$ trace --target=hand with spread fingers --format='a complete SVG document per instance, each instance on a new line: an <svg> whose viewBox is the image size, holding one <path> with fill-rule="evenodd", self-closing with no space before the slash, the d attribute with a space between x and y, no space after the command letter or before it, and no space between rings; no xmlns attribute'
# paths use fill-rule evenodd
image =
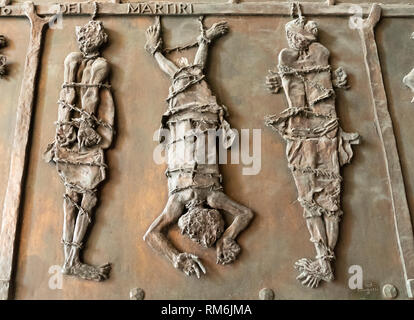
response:
<svg viewBox="0 0 414 320"><path fill-rule="evenodd" d="M56 133L56 140L60 147L67 147L71 145L77 138L75 128L71 125L60 125L62 126L57 126Z"/></svg>
<svg viewBox="0 0 414 320"><path fill-rule="evenodd" d="M279 73L275 72L276 71L269 70L269 73L266 78L266 86L269 91L274 94L277 94L282 87L282 81L280 76Z"/></svg>
<svg viewBox="0 0 414 320"><path fill-rule="evenodd" d="M78 143L80 148L85 147L91 147L97 145L101 142L102 138L97 131L93 128L93 124L89 121L82 121L79 128L78 133Z"/></svg>
<svg viewBox="0 0 414 320"><path fill-rule="evenodd" d="M161 28L159 18L157 18L155 24L149 27L146 32L146 36L147 42L146 40L145 48L149 53L153 55L160 49L161 49L162 44L161 33Z"/></svg>
<svg viewBox="0 0 414 320"><path fill-rule="evenodd" d="M224 21L216 23L211 27L211 28L207 30L205 35L208 40L213 40L218 37L221 36L225 35L229 30L228 23Z"/></svg>
<svg viewBox="0 0 414 320"><path fill-rule="evenodd" d="M184 272L187 276L191 276L195 274L199 279L201 275L201 272L205 274L206 273L206 269L205 268L197 256L194 255L189 253L179 253L174 259L174 267Z"/></svg>

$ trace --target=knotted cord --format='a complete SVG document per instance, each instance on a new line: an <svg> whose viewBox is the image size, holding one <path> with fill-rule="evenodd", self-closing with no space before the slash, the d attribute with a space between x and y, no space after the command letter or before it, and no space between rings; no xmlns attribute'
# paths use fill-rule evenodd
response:
<svg viewBox="0 0 414 320"><path fill-rule="evenodd" d="M295 13L297 13L297 17L300 19L302 19L303 18L302 11L301 7L299 2L292 2L291 4L290 11L290 15L292 18L293 20L295 17Z"/></svg>
<svg viewBox="0 0 414 320"><path fill-rule="evenodd" d="M93 3L94 7L94 10L91 17L91 20L95 20L97 16L98 12L98 3L94 1Z"/></svg>

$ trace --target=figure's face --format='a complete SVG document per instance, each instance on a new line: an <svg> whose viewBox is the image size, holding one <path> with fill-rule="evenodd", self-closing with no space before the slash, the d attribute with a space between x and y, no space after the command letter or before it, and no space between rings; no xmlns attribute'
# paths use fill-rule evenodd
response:
<svg viewBox="0 0 414 320"><path fill-rule="evenodd" d="M317 41L318 29L316 22L312 21L306 22L303 18L299 18L292 21L286 24L286 34L289 45L289 47L298 50L304 50L308 48L311 43Z"/></svg>
<svg viewBox="0 0 414 320"><path fill-rule="evenodd" d="M79 47L80 51L86 55L89 55L98 52L104 43L105 44L107 41L107 35L104 30L102 23L97 21L89 21L85 26L81 27L76 27L77 40Z"/></svg>

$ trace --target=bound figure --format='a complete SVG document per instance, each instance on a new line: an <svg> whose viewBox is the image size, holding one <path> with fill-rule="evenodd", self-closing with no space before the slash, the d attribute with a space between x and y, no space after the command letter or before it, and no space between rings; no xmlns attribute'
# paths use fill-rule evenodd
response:
<svg viewBox="0 0 414 320"><path fill-rule="evenodd" d="M253 217L252 211L229 198L223 191L216 152L214 161L203 161L206 155L202 147L210 132L221 130L221 141L224 147L230 147L234 139L234 134L225 118L227 111L225 107L218 104L206 81L204 72L209 47L215 39L227 33L229 28L225 22L216 23L206 31L200 19L201 33L195 44L186 47L198 47L194 62L190 64L186 59L182 58L177 65L163 55L163 45L160 22L158 17L156 23L148 29L146 34L147 40L146 49L154 58L160 67L170 78L172 82L167 100L168 108L162 119L162 126L168 133L162 141L166 147L168 167L166 174L168 179L169 196L165 209L150 227L144 237L145 241L156 251L165 256L173 266L188 275L200 276L205 269L199 258L193 254L181 252L169 241L165 234L171 226L177 222L181 232L204 247L216 246L218 264L226 264L234 262L241 250L235 238L246 228ZM226 230L222 212L230 214L234 219ZM211 158L211 153L206 156ZM218 148L214 142L214 148Z"/></svg>
<svg viewBox="0 0 414 320"><path fill-rule="evenodd" d="M331 282L334 278L332 263L335 257L334 250L338 239L340 219L342 215L341 204L341 178L340 168L351 161L353 154L351 145L359 143L359 135L346 133L341 129L335 107L335 92L333 88L347 88L347 75L341 67L332 73L329 61L330 51L317 41L318 29L315 21L307 21L300 13L298 18L286 24L286 36L290 47L280 51L279 58L278 72L270 72L267 83L270 90L275 94L283 87L289 107L279 115L267 117L266 124L276 130L287 142L286 152L288 163L293 175L298 191L298 201L304 209L304 217L311 236L310 241L314 244L316 251L315 259L302 258L294 265L300 272L298 279L305 285L313 288L318 286L321 280Z"/></svg>
<svg viewBox="0 0 414 320"><path fill-rule="evenodd" d="M107 41L107 35L104 30L102 22L90 20L84 27L77 27L76 32L80 52L70 53L64 61L64 82L61 89L55 139L48 147L45 156L45 161L54 163L65 187L64 204L64 217L62 242L64 249L65 260L62 269L63 274L76 276L84 279L99 281L107 279L111 265L107 264L97 267L81 263L80 252L83 246L85 234L92 219L93 211L98 201L97 188L105 180L107 167L104 157L104 150L108 149L112 143L114 132L113 126L115 109L108 79L110 68L106 59L101 56L100 50Z"/></svg>

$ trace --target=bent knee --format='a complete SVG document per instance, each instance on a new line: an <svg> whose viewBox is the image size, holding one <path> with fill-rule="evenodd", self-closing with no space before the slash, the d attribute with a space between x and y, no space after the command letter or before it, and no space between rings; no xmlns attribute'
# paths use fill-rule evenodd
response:
<svg viewBox="0 0 414 320"><path fill-rule="evenodd" d="M96 194L94 193L85 193L83 201L84 201L88 203L88 206L92 207L92 208L96 206L97 204L98 199Z"/></svg>
<svg viewBox="0 0 414 320"><path fill-rule="evenodd" d="M254 217L254 213L253 210L249 209L251 208L246 208L246 213L245 211L246 220L247 218L250 222Z"/></svg>
<svg viewBox="0 0 414 320"><path fill-rule="evenodd" d="M206 199L207 202L209 206L214 207L220 200L223 196L223 195L225 196L223 192L221 191L214 191L210 193L209 193Z"/></svg>
<svg viewBox="0 0 414 320"><path fill-rule="evenodd" d="M245 207L245 209L243 211L242 215L240 217L244 220L246 224L250 223L250 222L254 217L254 212L249 208Z"/></svg>

